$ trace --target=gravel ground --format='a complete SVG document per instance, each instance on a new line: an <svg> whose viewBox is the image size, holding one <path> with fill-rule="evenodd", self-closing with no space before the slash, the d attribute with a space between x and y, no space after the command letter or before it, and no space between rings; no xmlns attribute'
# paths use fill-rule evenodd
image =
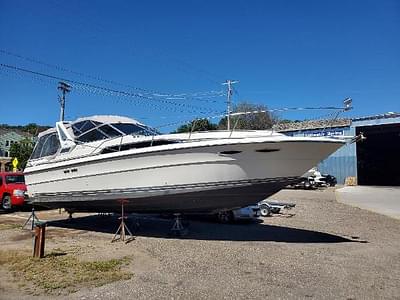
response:
<svg viewBox="0 0 400 300"><path fill-rule="evenodd" d="M116 282L100 287L80 290L73 294L57 297L72 299L188 299L259 299L263 298L278 299L311 298L322 299L400 299L400 221L336 202L334 189L314 191L284 190L274 196L275 200L293 202L297 204L296 208L284 214L262 219L262 223L258 222L223 225L197 219L191 220L189 234L181 239L168 236L171 220L146 217L139 217L140 226L135 240L128 244L110 242L115 230L115 220L109 217L81 216L70 222L54 222L47 230L46 251L56 248L68 250L83 259L91 260L116 258L128 255L132 256L132 262L128 267L134 274L131 280ZM31 249L32 245L29 233L24 233L17 229L0 230L2 249ZM7 272L0 269L0 299L54 299L54 296L32 296L9 282ZM12 219L22 223L24 219L15 219L21 216L25 217L26 213L16 213L12 215L0 215L0 222ZM41 219L60 217L54 212L39 212Z"/></svg>

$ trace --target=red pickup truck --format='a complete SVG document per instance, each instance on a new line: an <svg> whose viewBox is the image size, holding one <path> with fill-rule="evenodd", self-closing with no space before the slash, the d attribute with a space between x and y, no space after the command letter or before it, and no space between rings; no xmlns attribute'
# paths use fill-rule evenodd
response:
<svg viewBox="0 0 400 300"><path fill-rule="evenodd" d="M25 184L24 175L22 172L0 172L0 193L1 207L6 210L11 210L15 206L21 206L25 203L26 195L26 191L27 189Z"/></svg>

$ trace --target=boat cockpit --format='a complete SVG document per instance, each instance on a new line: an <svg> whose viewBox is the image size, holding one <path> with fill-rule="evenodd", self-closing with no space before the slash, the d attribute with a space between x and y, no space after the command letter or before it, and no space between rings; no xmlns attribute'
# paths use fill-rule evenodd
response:
<svg viewBox="0 0 400 300"><path fill-rule="evenodd" d="M124 136L124 135L145 136L150 136L159 134L155 130L142 124L136 123L103 123L93 120L85 120L71 124L72 131L74 136L76 140L85 143L100 140Z"/></svg>
<svg viewBox="0 0 400 300"><path fill-rule="evenodd" d="M38 159L44 157L55 155L61 149L60 153L68 152L73 145L82 144L121 137L128 135L137 137L142 136L150 136L159 135L158 131L154 129L129 118L112 116L92 116L94 117L81 118L73 122L58 122L56 128L52 128L40 134L30 159Z"/></svg>

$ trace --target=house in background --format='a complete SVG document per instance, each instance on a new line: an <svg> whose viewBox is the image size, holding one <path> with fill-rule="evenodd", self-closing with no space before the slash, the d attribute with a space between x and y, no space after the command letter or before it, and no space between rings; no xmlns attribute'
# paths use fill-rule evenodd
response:
<svg viewBox="0 0 400 300"><path fill-rule="evenodd" d="M16 129L0 128L0 171L11 170L11 161L12 157L10 157L10 149L11 145L27 138L29 139L33 139L32 135L26 132Z"/></svg>

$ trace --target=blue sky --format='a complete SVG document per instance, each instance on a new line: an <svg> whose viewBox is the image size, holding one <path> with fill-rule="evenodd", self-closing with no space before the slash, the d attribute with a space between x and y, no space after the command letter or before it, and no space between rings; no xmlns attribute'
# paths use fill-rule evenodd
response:
<svg viewBox="0 0 400 300"><path fill-rule="evenodd" d="M227 79L239 79L233 101L267 105L271 108L339 105L344 97L353 97L355 109L348 116L362 116L400 110L400 1L310 1L191 1L0 1L0 63L135 94L144 90L147 96L159 92L173 94L221 91L224 87L220 84ZM156 126L187 120L196 116L217 114L225 109L225 97L218 97L167 101L101 95L91 89L74 88L67 98L66 119L96 114L120 114L136 118L150 125ZM53 125L59 116L57 81L34 76L0 67L0 123L23 124L31 122ZM329 112L313 112L303 117L318 117ZM288 118L302 118L297 114L284 114Z"/></svg>

